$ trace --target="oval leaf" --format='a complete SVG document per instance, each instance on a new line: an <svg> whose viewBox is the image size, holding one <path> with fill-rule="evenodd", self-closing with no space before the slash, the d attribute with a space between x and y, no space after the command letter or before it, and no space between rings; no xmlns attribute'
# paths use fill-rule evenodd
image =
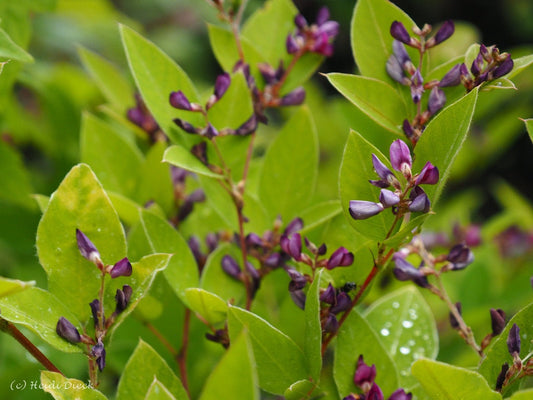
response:
<svg viewBox="0 0 533 400"><path fill-rule="evenodd" d="M322 329L320 319L320 301L319 297L320 293L320 285L323 269L321 269L319 273L315 275L313 282L308 289L305 304L305 320L306 324L305 331L305 354L310 374L314 381L318 382L320 379L320 374L322 367L322 356L321 352L322 338Z"/></svg>
<svg viewBox="0 0 533 400"><path fill-rule="evenodd" d="M32 287L35 285L35 281L26 281L28 282L1 277L0 278L0 298L19 292Z"/></svg>
<svg viewBox="0 0 533 400"><path fill-rule="evenodd" d="M76 379L69 379L58 373L47 371L41 371L41 384L44 391L51 394L55 400L108 400L105 395L89 386L85 383Z"/></svg>
<svg viewBox="0 0 533 400"><path fill-rule="evenodd" d="M215 178L222 178L221 175L212 171L188 150L181 146L177 145L167 148L163 156L163 161L175 166L198 174Z"/></svg>
<svg viewBox="0 0 533 400"><path fill-rule="evenodd" d="M201 316L211 324L217 324L223 322L226 318L228 308L225 302L218 296L203 289L197 288L188 288L185 292L186 303L190 308Z"/></svg>

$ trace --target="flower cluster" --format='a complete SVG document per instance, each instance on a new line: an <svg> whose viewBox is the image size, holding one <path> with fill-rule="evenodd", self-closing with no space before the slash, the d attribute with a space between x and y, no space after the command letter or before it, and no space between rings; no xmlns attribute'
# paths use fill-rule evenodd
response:
<svg viewBox="0 0 533 400"><path fill-rule="evenodd" d="M428 161L418 175L411 172L412 160L409 148L402 140L398 139L393 142L390 147L390 161L394 170L400 172L408 182L405 188L395 174L373 153L372 160L375 171L380 179L376 180L370 180L370 183L380 188L379 202L375 202L359 200L351 200L349 206L350 215L357 220L367 219L378 214L387 208L391 208L394 213L401 216L407 212L418 212L427 213L430 209L430 200L420 185L425 184L436 184L440 178L438 168ZM392 186L394 191L387 189Z"/></svg>
<svg viewBox="0 0 533 400"><path fill-rule="evenodd" d="M355 288L355 284L346 286L340 289L335 289L330 283L326 289L322 290L319 298L322 303L320 315L321 324L323 332L332 334L336 333L339 327L339 323L337 319L337 315L350 309L352 301L348 293Z"/></svg>
<svg viewBox="0 0 533 400"><path fill-rule="evenodd" d="M360 355L358 360L354 377L354 383L362 392L362 394L351 394L343 398L343 400L384 400L384 396L380 387L376 384L375 379L377 374L375 365L369 366L365 363L362 355ZM388 398L388 400L412 400L412 394L404 392L404 389L400 388L393 392Z"/></svg>
<svg viewBox="0 0 533 400"><path fill-rule="evenodd" d="M339 26L338 22L329 20L330 14L327 7L324 7L319 10L314 24L309 25L307 21L303 15L298 14L295 18L296 31L288 35L286 41L286 49L289 54L293 54L309 52L313 52L328 57L333 54L333 47L332 42L339 31Z"/></svg>
<svg viewBox="0 0 533 400"><path fill-rule="evenodd" d="M446 97L444 93L439 87L439 81L424 82L421 72L421 62L416 68L406 50L405 45L415 48L423 55L426 50L441 43L450 37L454 32L454 25L452 21L446 21L432 37L428 37L432 30L431 26L426 24L422 30L416 27L412 29L417 37L411 37L402 22L394 21L391 26L390 33L394 39L392 47L394 52L387 61L386 68L389 75L397 82L410 88L412 101L419 107L425 90L430 90L426 111L418 112L413 121L405 119L402 126L404 132L408 139L416 143L430 118L438 112L445 105Z"/></svg>
<svg viewBox="0 0 533 400"><path fill-rule="evenodd" d="M105 358L106 354L103 342L108 329L115 321L118 315L126 309L131 299L132 293L132 288L128 285L123 285L122 289L117 289L115 297L115 310L106 318L104 311L103 300L103 292L100 293L100 298L94 300L89 304L93 318L95 334L93 338L84 333L80 335L78 329L69 321L65 317L60 317L56 326L56 333L61 337L71 343L83 343L87 345L92 346L90 351L87 355L96 362L99 370L102 371L105 366ZM82 256L97 266L102 273L102 282L107 273L113 278L124 276L130 276L132 273L132 265L126 257L113 265L105 266L100 257L100 254L96 247L83 232L77 229L76 236L78 248Z"/></svg>
<svg viewBox="0 0 533 400"><path fill-rule="evenodd" d="M509 53L500 53L499 49L494 46L487 47L481 43L478 54L471 64L470 69L463 63L455 65L440 81L439 86L442 87L456 86L461 84L469 91L485 82L500 78L507 74L513 69L514 63Z"/></svg>

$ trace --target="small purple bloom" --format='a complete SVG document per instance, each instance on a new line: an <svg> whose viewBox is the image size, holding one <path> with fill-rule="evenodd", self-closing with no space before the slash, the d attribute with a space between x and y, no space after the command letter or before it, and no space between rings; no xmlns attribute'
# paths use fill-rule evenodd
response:
<svg viewBox="0 0 533 400"><path fill-rule="evenodd" d="M295 218L286 226L284 231L284 235L290 236L290 235L299 231L303 228L304 224L302 219L298 217L296 218Z"/></svg>
<svg viewBox="0 0 533 400"><path fill-rule="evenodd" d="M330 308L330 312L334 314L337 314L345 311L349 309L351 305L351 300L349 296L346 292L341 291L336 297L336 304L335 304Z"/></svg>
<svg viewBox="0 0 533 400"><path fill-rule="evenodd" d="M192 134L200 133L198 132L200 131L191 124L190 123L179 118L176 118L172 120L176 125L186 132Z"/></svg>
<svg viewBox="0 0 533 400"><path fill-rule="evenodd" d="M117 289L115 297L116 305L115 313L119 314L120 313L124 311L127 307L131 298L132 292L132 288L128 285L123 285L123 286L122 290L118 289Z"/></svg>
<svg viewBox="0 0 533 400"><path fill-rule="evenodd" d="M428 161L424 166L417 178L414 185L427 184L436 184L439 179L439 172L438 168L433 165Z"/></svg>
<svg viewBox="0 0 533 400"><path fill-rule="evenodd" d="M99 324L100 305L100 301L97 299L95 299L89 304L91 309L94 323L94 325L96 328Z"/></svg>
<svg viewBox="0 0 533 400"><path fill-rule="evenodd" d="M441 43L453 35L455 29L454 24L451 20L446 20L448 21L445 21L437 32L434 37L435 45Z"/></svg>
<svg viewBox="0 0 533 400"><path fill-rule="evenodd" d="M470 70L475 77L479 76L483 68L484 61L481 51L476 57L473 62L471 66Z"/></svg>
<svg viewBox="0 0 533 400"><path fill-rule="evenodd" d="M363 355L360 355L358 360L354 377L353 381L355 385L361 388L367 386L369 386L373 384L376 377L376 365L368 366L364 361Z"/></svg>
<svg viewBox="0 0 533 400"><path fill-rule="evenodd" d="M502 365L502 366L499 374L497 378L495 388L497 391L501 391L503 384L505 381L506 376L509 369L509 365L507 362Z"/></svg>
<svg viewBox="0 0 533 400"><path fill-rule="evenodd" d="M411 96L414 103L417 104L420 102L425 89L424 88L424 83L423 78L419 69L418 70L417 68L415 72L411 78L410 86L411 92Z"/></svg>
<svg viewBox="0 0 533 400"><path fill-rule="evenodd" d="M99 262L101 263L100 258L100 254L95 246L83 232L76 228L76 236L78 248L82 256L88 260L96 264Z"/></svg>
<svg viewBox="0 0 533 400"><path fill-rule="evenodd" d="M217 78L215 83L214 94L218 100L223 96L229 87L231 82L231 78L229 74L228 73L224 73L220 75Z"/></svg>
<svg viewBox="0 0 533 400"><path fill-rule="evenodd" d="M307 284L307 280L304 275L303 275L299 272L293 268L287 268L286 271L291 279L290 283L289 284L289 291L292 292L303 289L306 285Z"/></svg>
<svg viewBox="0 0 533 400"><path fill-rule="evenodd" d="M412 398L412 393L407 393L403 390L405 389L399 388L401 389L398 389L394 392L391 395L388 400L411 400Z"/></svg>
<svg viewBox="0 0 533 400"><path fill-rule="evenodd" d="M324 324L323 330L327 333L334 333L338 330L339 326L338 320L334 314L328 314L328 315Z"/></svg>
<svg viewBox="0 0 533 400"><path fill-rule="evenodd" d="M185 94L180 90L176 92L171 92L171 93L169 97L169 101L172 107L183 110L189 111L193 110L191 104Z"/></svg>
<svg viewBox="0 0 533 400"><path fill-rule="evenodd" d="M411 140L414 136L415 133L413 128L409 121L406 119L405 118L402 124L402 129L404 132L407 138Z"/></svg>
<svg viewBox="0 0 533 400"><path fill-rule="evenodd" d="M297 28L301 30L305 29L308 25L307 21L303 15L301 14L295 15L294 22Z"/></svg>
<svg viewBox="0 0 533 400"><path fill-rule="evenodd" d="M412 160L410 151L408 146L401 139L397 139L391 144L390 149L390 159L392 167L396 170L403 173L404 170L407 166L410 169L412 165Z"/></svg>
<svg viewBox="0 0 533 400"><path fill-rule="evenodd" d="M126 257L119 261L111 268L110 273L111 278L114 278L122 276L131 276L132 272L132 266L130 262L127 257Z"/></svg>
<svg viewBox="0 0 533 400"><path fill-rule="evenodd" d="M57 323L56 328L56 333L61 337L69 342L73 344L81 342L81 337L79 332L73 324L64 317L60 317Z"/></svg>
<svg viewBox="0 0 533 400"><path fill-rule="evenodd" d="M412 281L418 285L425 288L429 287L429 283L426 276L422 274L420 270L416 268L410 263L401 257L394 258L395 264L393 271L396 278L401 281Z"/></svg>
<svg viewBox="0 0 533 400"><path fill-rule="evenodd" d="M303 310L305 309L306 297L305 293L301 290L290 292L289 293L293 301L299 308Z"/></svg>
<svg viewBox="0 0 533 400"><path fill-rule="evenodd" d="M343 266L348 266L352 264L354 260L353 253L349 252L346 248L340 247L331 255L326 264L326 268L331 270L336 267Z"/></svg>
<svg viewBox="0 0 533 400"><path fill-rule="evenodd" d="M299 261L301 260L301 252L302 248L301 237L299 233L295 233L290 236L283 235L280 240L280 245L283 251L293 258L294 260Z"/></svg>
<svg viewBox="0 0 533 400"><path fill-rule="evenodd" d="M514 65L514 63L509 54L506 59L498 66L492 71L492 79L496 79L501 77L507 74L513 69Z"/></svg>
<svg viewBox="0 0 533 400"><path fill-rule="evenodd" d="M407 30L404 25L400 22L398 21L394 21L391 25L390 29L390 33L392 37L393 37L397 40L408 45L410 45L411 41L411 38Z"/></svg>
<svg viewBox="0 0 533 400"><path fill-rule="evenodd" d="M305 89L302 87L298 87L281 98L280 103L281 106L291 106L298 105L302 104L305 100L306 94Z"/></svg>
<svg viewBox="0 0 533 400"><path fill-rule="evenodd" d="M384 210L384 206L380 203L376 203L368 201L358 200L351 200L349 204L349 212L352 217L356 220L363 220L369 218L378 214Z"/></svg>
<svg viewBox="0 0 533 400"><path fill-rule="evenodd" d="M429 112L433 115L434 114L444 107L444 106L446 102L446 97L443 91L437 87L434 87L431 91L429 96L428 103L428 108Z"/></svg>
<svg viewBox="0 0 533 400"><path fill-rule="evenodd" d="M446 73L442 79L440 81L439 86L442 87L447 87L456 86L460 84L461 83L462 71L464 64L456 64L450 71Z"/></svg>
<svg viewBox="0 0 533 400"><path fill-rule="evenodd" d="M381 189L379 199L380 203L386 208L391 207L398 204L400 201L400 197L393 192L387 189Z"/></svg>
<svg viewBox="0 0 533 400"><path fill-rule="evenodd" d="M384 396L379 386L374 382L371 387L366 396L365 400L384 400Z"/></svg>
<svg viewBox="0 0 533 400"><path fill-rule="evenodd" d="M206 127L199 133L203 136L207 137L208 139L212 139L213 137L218 136L218 132L214 126L210 123L208 123L207 127Z"/></svg>
<svg viewBox="0 0 533 400"><path fill-rule="evenodd" d="M465 268L469 265L474 261L474 254L466 245L462 244L457 244L452 248L447 256L448 261L453 264L452 270L460 270Z"/></svg>
<svg viewBox="0 0 533 400"><path fill-rule="evenodd" d="M507 341L508 350L512 357L513 355L514 357L514 353L519 354L520 352L521 344L521 340L519 331L520 331L519 327L518 327L515 322L509 331L509 333Z"/></svg>
<svg viewBox="0 0 533 400"><path fill-rule="evenodd" d="M253 115L234 131L234 135L239 136L246 136L256 131L258 123L258 122L256 117L254 113Z"/></svg>
<svg viewBox="0 0 533 400"><path fill-rule="evenodd" d="M239 280L241 276L241 271L240 267L234 258L229 255L226 255L222 258L221 263L222 269L230 276L235 279Z"/></svg>
<svg viewBox="0 0 533 400"><path fill-rule="evenodd" d="M387 168L383 162L374 154L372 154L372 161L374 169L377 174L381 179L382 182L388 186L393 182L396 178L389 168Z"/></svg>
<svg viewBox="0 0 533 400"><path fill-rule="evenodd" d="M105 360L106 352L103 344L101 340L102 339L99 339L97 344L91 349L91 356L95 358L96 358L96 362L100 372L104 369L105 365Z"/></svg>
<svg viewBox="0 0 533 400"><path fill-rule="evenodd" d="M286 43L286 49L288 54L294 54L298 52L300 50L300 46L297 40L290 34L287 36Z"/></svg>
<svg viewBox="0 0 533 400"><path fill-rule="evenodd" d="M505 326L505 313L503 310L499 309L495 309L491 308L490 311L491 320L492 334L494 336L498 335L504 330Z"/></svg>
<svg viewBox="0 0 533 400"><path fill-rule="evenodd" d="M425 213L429 212L430 208L430 201L426 193L419 186L415 186L412 190L410 194L411 203L409 205L408 209L412 212L420 212Z"/></svg>
<svg viewBox="0 0 533 400"><path fill-rule="evenodd" d="M336 291L334 287L333 287L331 283L329 283L327 288L320 294L320 301L332 305L335 303L336 299Z"/></svg>

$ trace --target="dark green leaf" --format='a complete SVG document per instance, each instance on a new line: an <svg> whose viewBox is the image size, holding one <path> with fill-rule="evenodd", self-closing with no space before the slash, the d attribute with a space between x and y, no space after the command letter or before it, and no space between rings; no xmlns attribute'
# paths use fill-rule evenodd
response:
<svg viewBox="0 0 533 400"><path fill-rule="evenodd" d="M320 380L320 374L322 367L322 356L321 352L322 338L322 329L320 319L320 294L322 271L322 269L315 277L307 292L305 304L305 320L306 324L305 335L305 354L310 374L314 381L317 382Z"/></svg>
<svg viewBox="0 0 533 400"><path fill-rule="evenodd" d="M11 59L16 61L25 62L33 62L33 57L22 48L15 43L11 38L4 30L0 28L0 58L7 59Z"/></svg>
<svg viewBox="0 0 533 400"><path fill-rule="evenodd" d="M2 189L0 192L0 200L22 206L26 208L31 209L36 207L30 197L32 191L29 173L24 167L21 157L14 149L7 145L4 141L0 141L0 185Z"/></svg>
<svg viewBox="0 0 533 400"><path fill-rule="evenodd" d="M178 145L167 148L163 156L163 161L175 166L179 167L198 174L220 179L223 177L219 174L212 171L195 156L188 150L181 146Z"/></svg>
<svg viewBox="0 0 533 400"><path fill-rule="evenodd" d="M218 296L203 289L197 288L190 288L185 290L185 302L189 307L189 308L197 313L212 325L223 322L226 318L228 309L226 302Z"/></svg>

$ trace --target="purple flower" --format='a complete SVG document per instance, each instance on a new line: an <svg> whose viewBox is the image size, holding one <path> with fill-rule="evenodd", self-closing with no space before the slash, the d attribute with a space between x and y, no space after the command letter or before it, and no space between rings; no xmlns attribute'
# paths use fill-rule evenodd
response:
<svg viewBox="0 0 533 400"><path fill-rule="evenodd" d="M502 366L499 374L497 378L495 388L497 391L501 391L503 384L505 381L506 376L509 369L509 365L507 362L502 365Z"/></svg>
<svg viewBox="0 0 533 400"><path fill-rule="evenodd" d="M448 72L444 76L440 81L439 86L442 87L447 87L456 86L461 83L461 78L466 67L464 64L457 64Z"/></svg>
<svg viewBox="0 0 533 400"><path fill-rule="evenodd" d="M328 314L328 315L324 324L323 330L327 333L334 333L338 330L339 324L337 319L335 315L333 314Z"/></svg>
<svg viewBox="0 0 533 400"><path fill-rule="evenodd" d="M169 97L169 101L172 107L183 110L189 111L193 110L191 104L185 94L180 90L176 92L171 92L171 93Z"/></svg>
<svg viewBox="0 0 533 400"><path fill-rule="evenodd" d="M407 393L403 390L405 389L399 388L401 389L398 389L394 392L391 395L388 400L410 400L412 399L412 395L411 393Z"/></svg>
<svg viewBox="0 0 533 400"><path fill-rule="evenodd" d="M126 257L119 261L111 268L110 273L111 278L114 278L122 276L131 276L132 272L132 266L130 262L127 257Z"/></svg>
<svg viewBox="0 0 533 400"><path fill-rule="evenodd" d="M104 369L105 365L105 360L106 352L103 344L100 338L98 341L96 345L91 349L91 356L95 358L96 358L96 362L100 372Z"/></svg>
<svg viewBox="0 0 533 400"><path fill-rule="evenodd" d="M451 20L446 20L442 25L433 38L434 40L434 45L441 43L446 40L453 35L455 29L454 24Z"/></svg>
<svg viewBox="0 0 533 400"><path fill-rule="evenodd" d="M96 264L101 263L100 256L99 252L95 246L83 232L76 228L76 236L78 248L82 256L88 260Z"/></svg>
<svg viewBox="0 0 533 400"><path fill-rule="evenodd" d="M381 189L379 199L380 203L386 208L391 207L398 204L400 201L400 197L393 192L387 189Z"/></svg>
<svg viewBox="0 0 533 400"><path fill-rule="evenodd" d="M281 98L280 103L281 106L290 106L299 105L303 103L305 99L306 95L305 89L302 87L298 87Z"/></svg>
<svg viewBox="0 0 533 400"><path fill-rule="evenodd" d="M396 170L403 173L406 168L410 169L412 165L412 160L410 151L408 146L401 139L397 139L391 144L390 149L390 159L392 167Z"/></svg>
<svg viewBox="0 0 533 400"><path fill-rule="evenodd" d="M492 71L492 75L491 77L492 79L496 79L501 77L507 74L513 69L514 65L514 63L510 55L507 55L506 59L498 66Z"/></svg>
<svg viewBox="0 0 533 400"><path fill-rule="evenodd" d="M434 87L431 91L429 96L428 103L428 108L429 112L433 115L434 114L444 107L444 106L446 102L446 97L443 91L437 87Z"/></svg>
<svg viewBox="0 0 533 400"><path fill-rule="evenodd" d="M395 176L375 154L372 154L372 161L374 169L377 174L381 179L381 181L377 181L383 183L386 187L390 186L393 182L397 180ZM371 180L371 183L375 184L377 183L373 183Z"/></svg>
<svg viewBox="0 0 533 400"><path fill-rule="evenodd" d="M363 355L360 355L358 360L354 377L353 381L355 385L361 388L365 387L369 387L373 384L376 377L376 369L375 365L369 366L365 364L364 360Z"/></svg>
<svg viewBox="0 0 533 400"><path fill-rule="evenodd" d="M384 400L384 396L379 386L374 382L371 387L366 396L365 400Z"/></svg>
<svg viewBox="0 0 533 400"><path fill-rule="evenodd" d="M293 268L287 268L286 271L291 279L290 283L289 284L289 291L292 292L303 289L306 285L307 284L307 280L304 275L303 275L299 272Z"/></svg>
<svg viewBox="0 0 533 400"><path fill-rule="evenodd" d="M415 185L426 184L436 184L439 179L439 172L438 168L433 165L428 161L424 166L415 181Z"/></svg>
<svg viewBox="0 0 533 400"><path fill-rule="evenodd" d="M405 73L408 67L412 65L411 60L406 50L404 44L397 40L394 40L392 46L393 50L393 54L388 58L386 65L386 69L388 73L391 78L404 85L408 85L410 82Z"/></svg>
<svg viewBox="0 0 533 400"><path fill-rule="evenodd" d="M410 193L410 198L411 202L408 207L409 211L414 212L420 212L425 213L429 212L430 208L430 202L428 197L424 190L418 186L415 186Z"/></svg>
<svg viewBox="0 0 533 400"><path fill-rule="evenodd" d="M452 270L460 270L465 268L469 265L474 261L474 254L466 245L462 244L457 244L452 248L447 256L447 260L452 264Z"/></svg>
<svg viewBox="0 0 533 400"><path fill-rule="evenodd" d="M132 292L132 288L128 285L123 285L123 286L122 290L118 289L117 289L115 297L116 305L115 313L118 314L124 311L127 307L131 298Z"/></svg>
<svg viewBox="0 0 533 400"><path fill-rule="evenodd" d="M294 260L299 261L301 260L301 252L302 248L301 237L299 233L295 233L290 236L283 235L280 240L280 245L283 251L293 258Z"/></svg>
<svg viewBox="0 0 533 400"><path fill-rule="evenodd" d="M81 337L79 332L73 324L64 317L60 317L57 323L56 328L56 333L61 337L69 342L73 344L81 342Z"/></svg>
<svg viewBox="0 0 533 400"><path fill-rule="evenodd" d="M404 25L400 22L398 21L394 21L391 25L390 29L390 33L392 37L393 37L397 40L408 45L411 45L412 40L407 30Z"/></svg>
<svg viewBox="0 0 533 400"><path fill-rule="evenodd" d="M514 353L519 354L520 352L521 344L521 340L519 332L520 330L518 326L517 326L515 322L509 331L507 342L507 344L509 353L514 357Z"/></svg>
<svg viewBox="0 0 533 400"><path fill-rule="evenodd" d="M230 256L230 255L226 255L222 258L221 263L222 269L230 276L235 279L240 280L241 275L241 271L240 267L233 257Z"/></svg>
<svg viewBox="0 0 533 400"><path fill-rule="evenodd" d="M351 300L348 294L344 292L341 291L336 297L336 303L330 308L330 312L334 314L337 314L345 311L349 309L351 305Z"/></svg>
<svg viewBox="0 0 533 400"><path fill-rule="evenodd" d="M336 267L343 266L348 266L352 264L354 260L353 253L349 252L346 248L340 247L331 255L326 264L326 268L331 270Z"/></svg>
<svg viewBox="0 0 533 400"><path fill-rule="evenodd" d="M349 204L349 212L352 218L356 220L363 220L369 218L378 214L384 210L384 206L380 203L376 203L368 201L358 200L351 200Z"/></svg>
<svg viewBox="0 0 533 400"><path fill-rule="evenodd" d="M426 276L418 269L414 267L411 263L400 257L396 257L394 260L395 262L395 266L393 272L396 278L401 281L412 281L418 285L425 288L429 287L429 283Z"/></svg>
<svg viewBox="0 0 533 400"><path fill-rule="evenodd" d="M218 132L214 126L210 123L208 123L207 127L200 131L200 135L204 136L209 139L211 139L216 136L218 136Z"/></svg>
<svg viewBox="0 0 533 400"><path fill-rule="evenodd" d="M505 313L503 310L499 309L495 309L491 308L490 311L491 320L492 334L494 336L498 335L504 330L505 326Z"/></svg>
<svg viewBox="0 0 533 400"><path fill-rule="evenodd" d="M320 301L324 302L325 303L333 305L335 303L336 299L336 291L334 287L333 287L331 283L329 283L327 288L320 294Z"/></svg>
<svg viewBox="0 0 533 400"><path fill-rule="evenodd" d="M302 219L298 217L296 218L295 218L285 227L284 234L288 236L299 231L303 228L304 224Z"/></svg>
<svg viewBox="0 0 533 400"><path fill-rule="evenodd" d="M95 299L89 304L91 309L94 323L95 328L99 325L100 307L100 301L97 299Z"/></svg>
<svg viewBox="0 0 533 400"><path fill-rule="evenodd" d="M256 116L254 114L232 133L235 135L238 136L246 136L256 131L258 123Z"/></svg>
<svg viewBox="0 0 533 400"><path fill-rule="evenodd" d="M176 118L172 120L176 125L186 132L191 134L195 134L199 133L199 129L195 127L191 124L190 123L179 118Z"/></svg>
<svg viewBox="0 0 533 400"><path fill-rule="evenodd" d="M289 293L293 301L300 309L304 310L305 308L306 297L305 293L301 290L290 292Z"/></svg>
<svg viewBox="0 0 533 400"><path fill-rule="evenodd" d="M286 41L286 49L288 54L293 54L297 53L300 49L300 45L298 42L292 35L288 35Z"/></svg>
<svg viewBox="0 0 533 400"><path fill-rule="evenodd" d="M423 78L419 69L416 69L416 70L412 77L411 78L410 86L411 92L411 96L414 103L417 104L421 101L422 95L424 92L424 83Z"/></svg>
<svg viewBox="0 0 533 400"><path fill-rule="evenodd" d="M214 90L214 94L218 100L223 96L229 87L231 82L231 78L229 74L227 73L223 73L216 78L215 86Z"/></svg>

